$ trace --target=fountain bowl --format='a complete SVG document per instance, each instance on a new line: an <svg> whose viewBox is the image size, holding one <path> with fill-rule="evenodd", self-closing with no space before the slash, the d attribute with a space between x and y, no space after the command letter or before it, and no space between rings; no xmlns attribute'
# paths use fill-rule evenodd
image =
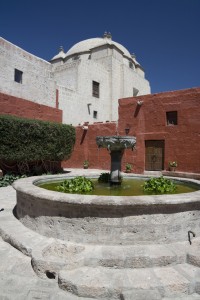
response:
<svg viewBox="0 0 200 300"><path fill-rule="evenodd" d="M187 240L188 232L190 229L198 235L200 229L199 225L200 213L200 190L190 193L167 195L135 196L103 196L91 195L69 194L46 190L36 185L46 182L55 182L78 175L72 173L64 175L56 175L24 178L16 181L13 185L17 192L17 199L16 214L20 221L26 226L42 235L76 243L124 245L141 244L168 243ZM175 179L187 183L191 183L200 186L200 181L189 179ZM92 175L98 177L101 172L95 173ZM129 179L135 175L128 175Z"/></svg>
<svg viewBox="0 0 200 300"><path fill-rule="evenodd" d="M96 138L96 142L99 148L106 148L111 151L119 151L123 149L134 148L136 143L136 138L132 136L97 136Z"/></svg>
<svg viewBox="0 0 200 300"><path fill-rule="evenodd" d="M136 137L132 136L97 136L96 138L96 142L98 146L98 148L107 148L108 151L110 151L111 159L111 173L110 171L111 177L111 184L115 184L120 185L121 183L121 162L123 154L125 149L131 148L133 150L136 144Z"/></svg>

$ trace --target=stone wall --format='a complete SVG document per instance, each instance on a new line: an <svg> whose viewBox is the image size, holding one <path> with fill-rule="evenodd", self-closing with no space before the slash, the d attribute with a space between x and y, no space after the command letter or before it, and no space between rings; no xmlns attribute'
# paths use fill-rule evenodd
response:
<svg viewBox="0 0 200 300"><path fill-rule="evenodd" d="M14 115L20 117L42 120L46 121L61 122L62 122L62 112L60 109L49 107L45 105L39 104L19 98L11 96L6 94L0 93L0 114L10 115Z"/></svg>

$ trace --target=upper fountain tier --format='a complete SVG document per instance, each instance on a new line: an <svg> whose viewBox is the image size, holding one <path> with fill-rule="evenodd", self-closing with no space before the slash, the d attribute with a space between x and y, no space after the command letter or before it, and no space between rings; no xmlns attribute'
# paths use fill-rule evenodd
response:
<svg viewBox="0 0 200 300"><path fill-rule="evenodd" d="M111 151L118 151L130 148L134 149L136 142L136 138L133 136L97 136L96 138L96 142L99 148L102 147L102 148L106 148Z"/></svg>

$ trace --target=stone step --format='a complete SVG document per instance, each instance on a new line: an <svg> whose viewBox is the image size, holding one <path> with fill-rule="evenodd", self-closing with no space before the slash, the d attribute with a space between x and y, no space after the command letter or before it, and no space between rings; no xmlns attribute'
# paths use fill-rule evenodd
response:
<svg viewBox="0 0 200 300"><path fill-rule="evenodd" d="M188 248L186 244L180 243L175 244L161 245L152 245L118 246L94 246L86 247L84 253L80 253L84 258L84 265L91 267L100 266L114 268L145 268L158 266L162 266L173 265L183 263L186 261L186 252Z"/></svg>
<svg viewBox="0 0 200 300"><path fill-rule="evenodd" d="M189 263L195 266L200 267L200 249L196 247L194 247L190 249L187 253L187 259L188 263Z"/></svg>
<svg viewBox="0 0 200 300"><path fill-rule="evenodd" d="M195 300L200 300L200 295L196 293L193 293L195 294L184 296L186 297L181 297L181 300L193 300L197 299ZM163 300L180 300L180 297L165 297L163 298L161 299ZM127 298L126 300L128 300Z"/></svg>
<svg viewBox="0 0 200 300"><path fill-rule="evenodd" d="M65 269L73 269L86 266L87 267L104 267L117 269L136 268L146 268L178 265L186 262L187 252L189 248L186 243L180 243L164 245L137 245L127 246L117 245L113 246L101 245L89 245L66 243L57 240L50 242L50 239L48 245L44 243L43 247L37 247L37 250L32 251L32 266L37 275L42 278L46 277L47 271L52 273L56 279L60 270ZM193 248L197 248L194 244Z"/></svg>
<svg viewBox="0 0 200 300"><path fill-rule="evenodd" d="M99 267L94 268L88 267L84 267L73 270L61 270L58 277L58 281L60 288L80 297L85 297L97 299L153 299L151 300L161 299L164 297L182 297L195 293L195 281L198 276L198 268L187 264L183 264L176 267L162 267L138 269L114 269Z"/></svg>

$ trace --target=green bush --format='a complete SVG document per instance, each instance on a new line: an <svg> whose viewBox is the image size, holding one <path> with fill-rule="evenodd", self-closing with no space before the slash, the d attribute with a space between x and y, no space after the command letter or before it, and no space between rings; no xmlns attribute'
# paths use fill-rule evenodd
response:
<svg viewBox="0 0 200 300"><path fill-rule="evenodd" d="M59 161L68 159L70 157L75 141L75 128L69 125L57 123L35 120L25 119L12 116L8 116L0 115L0 162L13 163L19 163L45 161Z"/></svg>
<svg viewBox="0 0 200 300"><path fill-rule="evenodd" d="M172 180L164 178L163 176L159 177L152 178L146 181L145 182L143 186L144 191L153 194L159 194L172 193L176 190L176 186L173 182Z"/></svg>
<svg viewBox="0 0 200 300"><path fill-rule="evenodd" d="M76 193L81 194L83 193L92 191L94 188L94 186L91 180L86 178L86 177L81 176L77 176L77 177L70 179L64 180L57 188L58 191L68 193Z"/></svg>

